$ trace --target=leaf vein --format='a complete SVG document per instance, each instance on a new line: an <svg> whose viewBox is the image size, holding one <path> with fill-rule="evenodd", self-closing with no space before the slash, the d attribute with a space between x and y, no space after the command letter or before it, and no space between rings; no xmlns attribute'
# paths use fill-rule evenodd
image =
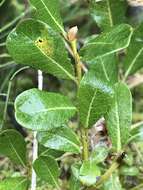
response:
<svg viewBox="0 0 143 190"><path fill-rule="evenodd" d="M91 100L91 102L90 102L88 111L87 115L86 124L86 129L88 127L89 123L90 116L93 104L94 101L96 96L97 91L96 89Z"/></svg>

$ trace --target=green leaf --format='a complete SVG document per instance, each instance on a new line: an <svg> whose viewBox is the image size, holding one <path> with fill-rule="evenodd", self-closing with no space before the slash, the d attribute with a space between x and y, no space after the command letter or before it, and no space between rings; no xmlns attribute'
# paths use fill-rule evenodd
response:
<svg viewBox="0 0 143 190"><path fill-rule="evenodd" d="M92 160L87 160L89 161L84 161L80 169L80 171L79 178L82 184L88 186L94 185L97 181L97 180L101 173L99 167L95 164L97 163L90 161Z"/></svg>
<svg viewBox="0 0 143 190"><path fill-rule="evenodd" d="M114 1L116 0L103 0L99 1L91 0L91 14L93 18L101 29L103 30L107 30L114 25L120 24L125 22L126 18L125 15L127 6L127 2L122 0Z"/></svg>
<svg viewBox="0 0 143 190"><path fill-rule="evenodd" d="M89 72L84 76L84 77L81 82L78 94L79 106L80 119L82 123L82 125L86 128L92 127L96 122L99 119L107 113L112 102L113 96L113 90L110 84L106 81L102 81L101 78L97 78L94 73L93 71Z"/></svg>
<svg viewBox="0 0 143 190"><path fill-rule="evenodd" d="M130 166L131 167L126 166L122 166L120 169L120 174L124 176L138 176L139 174L139 169L137 167L133 166L132 167Z"/></svg>
<svg viewBox="0 0 143 190"><path fill-rule="evenodd" d="M14 61L20 64L22 64L30 66L34 68L39 69L47 73L49 73L61 78L66 79L70 79L75 80L73 69L73 68L67 54L63 40L59 34L53 31L50 27L43 23L32 19L27 19L19 24L16 29L11 32L8 37L7 42L7 48Z"/></svg>
<svg viewBox="0 0 143 190"><path fill-rule="evenodd" d="M132 119L132 98L131 93L127 86L123 83L117 83L115 86L115 95L113 103L106 119L107 123L107 127L109 135L111 139L113 148L117 150L115 151L120 151L127 142L130 136L130 130Z"/></svg>
<svg viewBox="0 0 143 190"><path fill-rule="evenodd" d="M1 181L0 182L0 190L27 190L28 188L29 182L26 178L22 177L17 177L13 178L7 178Z"/></svg>
<svg viewBox="0 0 143 190"><path fill-rule="evenodd" d="M65 33L63 27L62 19L61 18L60 11L59 0L30 0L31 4L36 8L36 13L35 17L40 20L52 27L53 29L59 32Z"/></svg>
<svg viewBox="0 0 143 190"><path fill-rule="evenodd" d="M82 57L83 61L88 61L86 62L92 61L101 56L105 56L117 52L126 48L129 46L130 41L133 31L133 30L129 25L125 24L122 24L115 27L114 27L106 33L101 34L101 35L90 38L81 50L80 53Z"/></svg>
<svg viewBox="0 0 143 190"><path fill-rule="evenodd" d="M80 190L81 184L79 180L79 175L81 174L79 174L81 166L81 162L75 162L71 167L71 173L70 186L70 190Z"/></svg>
<svg viewBox="0 0 143 190"><path fill-rule="evenodd" d="M73 177L75 176L73 174L70 179L70 190L80 190L80 185L81 187L80 183L77 178Z"/></svg>
<svg viewBox="0 0 143 190"><path fill-rule="evenodd" d="M135 141L142 142L143 140L143 125L141 124L140 126L136 127L131 130L131 136L128 142Z"/></svg>
<svg viewBox="0 0 143 190"><path fill-rule="evenodd" d="M58 165L56 161L51 157L49 156L45 156L47 157L41 156L43 157L39 157L34 163L33 166L36 173L39 178L45 181L49 184L53 186L53 187L57 187L57 189L59 189L58 180L59 174L60 176Z"/></svg>
<svg viewBox="0 0 143 190"><path fill-rule="evenodd" d="M68 127L59 127L61 128L54 129L47 132L39 132L38 135L38 140L40 144L44 145L44 146L49 148L58 150L66 152L79 153L80 153L80 142L78 138L74 132L73 131L73 130Z"/></svg>
<svg viewBox="0 0 143 190"><path fill-rule="evenodd" d="M142 37L143 29L143 24L140 25L140 26L135 29L132 37L130 45L127 49L127 54L124 61L125 75L125 80L128 76L129 75L135 73L135 72L141 68L142 68L143 52L143 35Z"/></svg>
<svg viewBox="0 0 143 190"><path fill-rule="evenodd" d="M123 190L120 182L119 177L115 172L114 174L112 174L108 181L104 183L104 187L103 190L117 190L115 189L119 190Z"/></svg>
<svg viewBox="0 0 143 190"><path fill-rule="evenodd" d="M15 164L20 164L24 166L25 167L27 161L26 160L26 144L22 135L17 132L18 131L12 130L5 130L0 133L0 155L6 156L10 158Z"/></svg>
<svg viewBox="0 0 143 190"><path fill-rule="evenodd" d="M96 163L96 164L104 162L108 155L109 150L108 147L102 146L99 146L95 147L95 148L91 154L90 159Z"/></svg>
<svg viewBox="0 0 143 190"><path fill-rule="evenodd" d="M52 156L54 158L58 158L60 157L65 153L61 151L56 151L56 150L44 147L42 144L39 144L38 149L38 155L41 156Z"/></svg>
<svg viewBox="0 0 143 190"><path fill-rule="evenodd" d="M76 110L76 109L68 98L62 95L54 93L50 93L36 89L32 89L24 92L17 97L15 102L15 106L16 114L15 112L17 122L22 125L22 126L33 130L42 131L51 130L49 129L60 127L64 124L75 114Z"/></svg>
<svg viewBox="0 0 143 190"><path fill-rule="evenodd" d="M79 162L74 163L71 167L71 170L74 177L78 180L79 180L80 170L81 167L81 163Z"/></svg>
<svg viewBox="0 0 143 190"><path fill-rule="evenodd" d="M89 62L87 60L87 63L92 71L94 71L96 77L102 78L103 80L103 78L108 81L110 81L110 83L115 84L117 81L118 83L118 59L116 55L115 54L111 54L103 57L100 57L93 61Z"/></svg>

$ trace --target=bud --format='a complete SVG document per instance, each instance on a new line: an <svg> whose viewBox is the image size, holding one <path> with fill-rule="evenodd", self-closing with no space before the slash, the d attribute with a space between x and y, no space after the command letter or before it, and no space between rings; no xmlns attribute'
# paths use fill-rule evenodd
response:
<svg viewBox="0 0 143 190"><path fill-rule="evenodd" d="M79 27L75 26L71 28L70 28L67 35L69 41L73 41L77 39L78 28Z"/></svg>

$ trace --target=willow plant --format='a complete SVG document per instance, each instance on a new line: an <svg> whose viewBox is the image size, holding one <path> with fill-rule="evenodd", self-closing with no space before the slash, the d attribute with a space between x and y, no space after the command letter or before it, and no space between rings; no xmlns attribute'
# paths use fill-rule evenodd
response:
<svg viewBox="0 0 143 190"><path fill-rule="evenodd" d="M3 182L4 187L8 184L12 185L18 190L26 190L29 185L31 166L35 170L37 177L56 189L68 189L73 190L86 189L90 190L99 189L103 190L114 189L123 189L119 177L119 173L120 169L128 157L128 144L141 137L141 131L131 127L132 123L132 96L129 88L126 83L129 75L133 74L142 67L143 48L142 39L143 25L135 28L125 23L125 1L116 1L111 0L103 1L90 1L90 13L98 25L101 29L101 33L97 35L88 36L83 45L79 50L78 28L75 26L65 30L60 13L58 0L30 0L31 5L34 7L35 13L32 18L25 19L17 25L17 26L9 35L6 42L8 51L16 63L28 66L46 73L53 75L58 78L75 84L76 88L76 95L74 103L68 96L53 92L49 92L35 88L23 92L15 99L15 116L18 123L22 126L37 133L37 142L47 150L43 153L39 153L37 158L32 165L27 158L25 141L19 133L13 130L3 130L0 135L0 146L3 145L0 152L9 157L17 164L21 164L28 171L26 176L13 179L8 179ZM92 127L104 117L104 123L106 127L108 139L108 143L97 143L95 147L91 149L90 134ZM60 177L61 170L61 162L66 158L72 158L72 162L70 166L70 178L67 179L68 184L65 188ZM76 121L76 127L72 128L70 124L73 120ZM72 56L74 59L74 64L71 60Z"/></svg>

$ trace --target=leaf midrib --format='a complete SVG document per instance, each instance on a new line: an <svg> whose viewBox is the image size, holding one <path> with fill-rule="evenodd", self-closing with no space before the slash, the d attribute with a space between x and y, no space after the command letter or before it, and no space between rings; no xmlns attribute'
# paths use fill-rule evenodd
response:
<svg viewBox="0 0 143 190"><path fill-rule="evenodd" d="M105 56L116 52L126 48L129 46L131 38L133 33L133 29L131 27L130 30L130 35L128 37L127 43L123 46L121 47L106 53L100 56L104 57ZM112 42L111 43L107 42L100 42L96 41L98 42L94 41L96 42L91 42L90 44L90 42L84 45L86 46L82 48L84 49L86 47L94 45L98 45L96 44L101 45L99 44L104 45L102 44L107 45L112 45L116 44Z"/></svg>
<svg viewBox="0 0 143 190"><path fill-rule="evenodd" d="M116 100L115 103L115 108L116 112L115 113L117 125L117 151L118 153L121 149L121 145L122 147L121 142L121 137L120 124L120 120L119 115L118 104Z"/></svg>
<svg viewBox="0 0 143 190"><path fill-rule="evenodd" d="M76 82L76 81L75 77L70 74L66 69L65 70L63 66L62 66L56 61L43 52L40 48L36 46L44 56L46 56L49 60L55 64L62 70L63 70L66 75L72 80Z"/></svg>
<svg viewBox="0 0 143 190"><path fill-rule="evenodd" d="M100 57L101 64L103 69L103 71L108 82L109 80L110 82L110 79L106 70L105 66L103 62L102 57Z"/></svg>
<svg viewBox="0 0 143 190"><path fill-rule="evenodd" d="M64 29L62 27L56 20L46 5L43 1L44 0L40 0L43 5L50 16L54 22L61 31L63 33L65 33Z"/></svg>
<svg viewBox="0 0 143 190"><path fill-rule="evenodd" d="M97 91L97 89L96 89L91 100L91 102L90 102L88 111L86 121L85 127L88 128L90 116L92 108L93 103L95 99Z"/></svg>
<svg viewBox="0 0 143 190"><path fill-rule="evenodd" d="M114 23L113 25L113 20L111 8L109 0L106 1L107 3L108 14L109 18L110 26L113 27Z"/></svg>
<svg viewBox="0 0 143 190"><path fill-rule="evenodd" d="M52 178L54 183L59 190L59 186L56 180L55 179L55 178L52 174L49 168L44 160L40 160L46 165L46 167L49 173Z"/></svg>
<svg viewBox="0 0 143 190"><path fill-rule="evenodd" d="M76 110L76 107L53 107L55 108L51 108L43 109L38 111L32 112L29 113L32 114L40 113L53 111L64 110Z"/></svg>
<svg viewBox="0 0 143 190"><path fill-rule="evenodd" d="M19 160L21 164L25 167L27 166L25 164L15 149L11 141L11 139L7 134L8 138L8 139L10 143L10 145L15 154Z"/></svg>
<svg viewBox="0 0 143 190"><path fill-rule="evenodd" d="M90 42L86 45L113 45L115 43L109 42Z"/></svg>
<svg viewBox="0 0 143 190"><path fill-rule="evenodd" d="M135 57L128 68L125 74L125 77L124 78L126 79L130 73L133 67L136 62L136 61L143 51L143 46L136 55Z"/></svg>
<svg viewBox="0 0 143 190"><path fill-rule="evenodd" d="M98 55L96 58L100 57L104 57L111 54L115 53L124 49L128 47L130 42L131 37L133 32L133 29L132 32L130 34L127 42L126 45L125 45L121 47L108 52L102 55ZM96 42L92 43L90 43L86 44L86 47L92 45L96 45ZM108 43L108 45L109 45L109 44Z"/></svg>

